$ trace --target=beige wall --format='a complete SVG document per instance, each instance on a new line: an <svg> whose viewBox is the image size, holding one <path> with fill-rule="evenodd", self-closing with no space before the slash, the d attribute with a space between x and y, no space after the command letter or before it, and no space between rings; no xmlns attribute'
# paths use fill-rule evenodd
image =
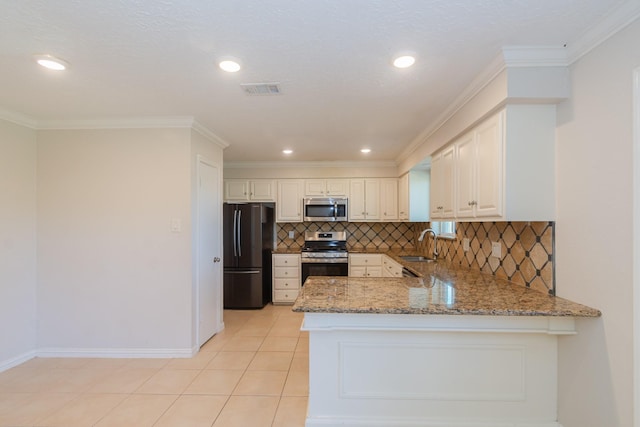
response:
<svg viewBox="0 0 640 427"><path fill-rule="evenodd" d="M35 348L36 342L36 132L0 119L0 225L0 283L0 360L0 372L4 366L8 367L23 360Z"/></svg>
<svg viewBox="0 0 640 427"><path fill-rule="evenodd" d="M191 149L189 129L134 129L130 130L52 130L38 132L38 326L39 346L45 353L94 352L129 353L138 351L188 351L191 347L192 308L191 291ZM182 233L172 233L169 226L174 217L182 222Z"/></svg>
<svg viewBox="0 0 640 427"><path fill-rule="evenodd" d="M604 313L601 319L578 320L578 335L559 339L559 419L564 427L625 427L633 425L633 380L632 233L632 86L633 70L640 65L640 21L632 24L571 66L572 99L559 105L557 136L557 208L556 239L557 285L558 295L598 308Z"/></svg>
<svg viewBox="0 0 640 427"><path fill-rule="evenodd" d="M363 164L362 165L354 164L350 166L332 166L329 164L324 164L320 166L314 166L310 164L302 166L290 165L284 163L276 166L270 166L230 167L225 164L224 175L224 179L235 178L257 178L272 179L307 178L311 179L316 178L380 178L387 177L396 178L399 177L397 167L384 164L379 166Z"/></svg>

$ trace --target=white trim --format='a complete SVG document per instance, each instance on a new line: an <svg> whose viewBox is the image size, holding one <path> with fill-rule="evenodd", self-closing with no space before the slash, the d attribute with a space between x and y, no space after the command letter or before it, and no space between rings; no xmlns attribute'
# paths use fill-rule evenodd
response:
<svg viewBox="0 0 640 427"><path fill-rule="evenodd" d="M196 121L193 121L191 128L207 139L223 149L227 148L230 144L218 136L210 130Z"/></svg>
<svg viewBox="0 0 640 427"><path fill-rule="evenodd" d="M370 168L393 168L397 167L397 163L393 161L373 161L369 162L347 161L336 161L306 162L264 161L266 162L224 162L224 169L246 169L269 168Z"/></svg>
<svg viewBox="0 0 640 427"><path fill-rule="evenodd" d="M38 121L37 129L46 130L104 129L163 128L191 128L194 124L194 118L189 116L168 116L166 117L133 117L111 118L100 118L77 120L44 120Z"/></svg>
<svg viewBox="0 0 640 427"><path fill-rule="evenodd" d="M4 361L0 361L0 372L2 372L12 368L26 362L31 359L38 356L37 352L34 350L27 352Z"/></svg>
<svg viewBox="0 0 640 427"><path fill-rule="evenodd" d="M22 126L27 127L33 129L37 129L38 122L33 118L29 116L19 113L13 112L8 110L0 109L0 119Z"/></svg>
<svg viewBox="0 0 640 427"><path fill-rule="evenodd" d="M633 323L633 363L634 367L633 378L633 385L634 427L640 427L640 67L634 70L633 81L633 194L633 222L632 226L633 232Z"/></svg>
<svg viewBox="0 0 640 427"><path fill-rule="evenodd" d="M615 34L640 17L640 1L636 0L627 0L619 6L611 11L601 20L598 23L587 30L578 38L567 44L567 57L570 65L575 62Z"/></svg>
<svg viewBox="0 0 640 427"><path fill-rule="evenodd" d="M555 47L549 46L505 46L502 50L504 61L506 67L565 67L568 65L567 54L567 49L562 46Z"/></svg>
<svg viewBox="0 0 640 427"><path fill-rule="evenodd" d="M59 357L78 358L189 358L194 356L198 350L197 346L192 348L44 348L37 351L37 356L51 358Z"/></svg>

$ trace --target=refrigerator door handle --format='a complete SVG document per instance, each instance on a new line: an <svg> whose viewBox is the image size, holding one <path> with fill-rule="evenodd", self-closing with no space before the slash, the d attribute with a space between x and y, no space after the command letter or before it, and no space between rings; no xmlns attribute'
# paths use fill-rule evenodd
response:
<svg viewBox="0 0 640 427"><path fill-rule="evenodd" d="M237 209L234 209L233 224L233 246L234 256L236 257L238 256L237 249L237 240L236 236L237 224L237 213L238 213Z"/></svg>
<svg viewBox="0 0 640 427"><path fill-rule="evenodd" d="M238 257L242 257L241 237L241 230L242 228L241 223L242 217L241 219L242 211L238 209L238 224L237 231L238 251Z"/></svg>
<svg viewBox="0 0 640 427"><path fill-rule="evenodd" d="M258 270L248 270L244 271L225 271L225 274L258 274L262 271Z"/></svg>

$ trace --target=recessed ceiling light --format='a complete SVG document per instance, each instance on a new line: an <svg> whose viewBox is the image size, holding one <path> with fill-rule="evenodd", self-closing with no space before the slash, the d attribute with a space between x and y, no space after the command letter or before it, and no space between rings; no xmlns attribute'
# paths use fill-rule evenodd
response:
<svg viewBox="0 0 640 427"><path fill-rule="evenodd" d="M52 70L61 71L67 69L69 65L69 63L63 60L50 55L34 55L36 62L40 65L44 67Z"/></svg>
<svg viewBox="0 0 640 427"><path fill-rule="evenodd" d="M241 68L240 64L238 62L231 60L224 60L219 63L219 67L223 70L227 72L231 72L231 73L239 71Z"/></svg>
<svg viewBox="0 0 640 427"><path fill-rule="evenodd" d="M405 55L404 56L400 56L395 59L394 58L393 64L395 67L400 68L407 68L411 66L415 63L415 56Z"/></svg>
<svg viewBox="0 0 640 427"><path fill-rule="evenodd" d="M283 153L287 155L292 154L293 152L293 150L289 149L286 149L282 150Z"/></svg>
<svg viewBox="0 0 640 427"><path fill-rule="evenodd" d="M367 148L364 148L360 150L362 153L367 154L371 152L371 149Z"/></svg>

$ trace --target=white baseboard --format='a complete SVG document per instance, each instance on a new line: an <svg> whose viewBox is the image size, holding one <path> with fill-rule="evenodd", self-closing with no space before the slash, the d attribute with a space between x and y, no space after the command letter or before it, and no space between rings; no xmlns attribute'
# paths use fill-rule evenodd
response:
<svg viewBox="0 0 640 427"><path fill-rule="evenodd" d="M45 348L37 350L36 354L38 357L49 358L59 357L80 358L176 358L189 358L193 356L197 353L198 348L158 349L136 348L123 348L119 349L107 348Z"/></svg>
<svg viewBox="0 0 640 427"><path fill-rule="evenodd" d="M3 361L0 361L0 372L10 369L23 363L37 356L38 356L37 351L33 350Z"/></svg>
<svg viewBox="0 0 640 427"><path fill-rule="evenodd" d="M356 419L343 417L341 418L324 417L315 419L309 418L306 419L305 427L563 427L559 422L520 422L516 421L512 422L479 420L474 420L456 421L455 419L447 420L414 419L398 418L362 418L360 417Z"/></svg>

